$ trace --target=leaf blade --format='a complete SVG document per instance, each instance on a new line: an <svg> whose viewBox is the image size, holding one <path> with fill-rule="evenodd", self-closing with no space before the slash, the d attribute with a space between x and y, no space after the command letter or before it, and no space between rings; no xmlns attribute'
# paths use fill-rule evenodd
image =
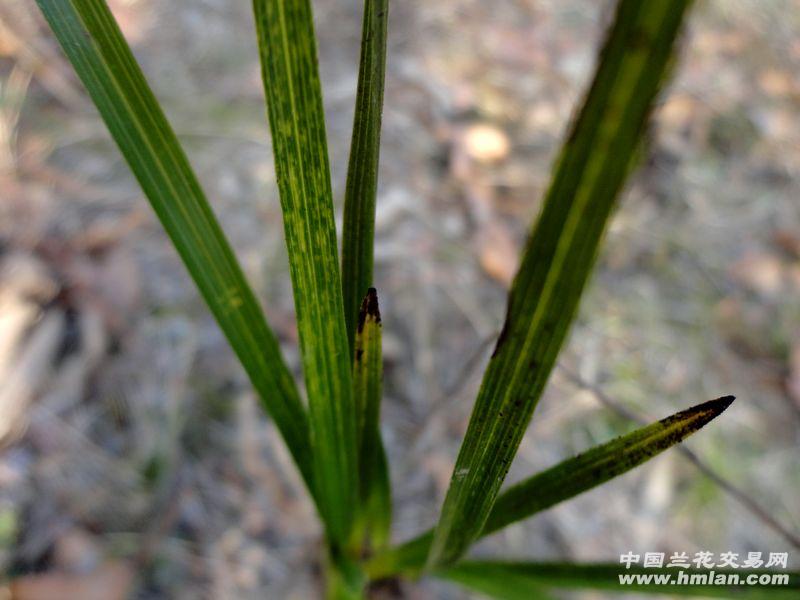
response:
<svg viewBox="0 0 800 600"><path fill-rule="evenodd" d="M502 492L493 507L481 533L481 537L492 534L500 529L574 497L633 469L682 441L699 430L727 409L734 400L733 396L725 396L692 407L590 449L523 480ZM429 531L375 558L370 570L373 576L382 576L399 572L415 573L423 568L433 539L433 531Z"/></svg>
<svg viewBox="0 0 800 600"><path fill-rule="evenodd" d="M653 5L629 0L619 1L615 21L608 35L597 71L582 110L561 153L555 175L511 289L505 323L485 375L453 473L429 557L429 567L448 564L460 557L482 530L566 335L591 269L605 227L632 160L651 105L668 64L674 42L690 0Z"/></svg>
<svg viewBox="0 0 800 600"><path fill-rule="evenodd" d="M268 325L227 240L212 211L186 157L106 4L99 0L36 0L65 53L85 86L119 148L183 261L192 278L242 364L268 413L272 416L308 486L313 491L308 423L294 380L281 355L277 340Z"/></svg>
<svg viewBox="0 0 800 600"><path fill-rule="evenodd" d="M560 563L542 563L515 561L464 561L450 568L437 572L436 575L503 600L528 600L540 587L603 590L616 592L666 594L692 597L755 598L773 599L780 598L795 598L800 588L800 572L788 573L788 585L756 586L705 584L622 584L619 578L619 574L644 575L670 575L677 578L676 569L660 568L648 568L633 566L626 570L624 565L610 563L588 564ZM776 572L762 569L721 569L713 571L719 575L738 575L742 577ZM687 576L707 574L708 570L680 569Z"/></svg>
<svg viewBox="0 0 800 600"><path fill-rule="evenodd" d="M382 325L376 289L370 287L361 304L356 332L353 374L353 384L358 426L360 490L361 520L371 539L373 549L384 545L388 539L391 515L391 503L387 465L380 432L380 406L382 394ZM356 543L360 546L360 538ZM358 532L359 537L364 532Z"/></svg>
<svg viewBox="0 0 800 600"><path fill-rule="evenodd" d="M390 475L388 461L383 443L379 440L377 448L375 465L372 474L373 481L367 499L366 512L368 516L370 528L369 532L370 538L370 551L374 552L381 550L388 545L390 539L392 520L392 504Z"/></svg>
<svg viewBox="0 0 800 600"><path fill-rule="evenodd" d="M512 486L502 493L495 504L481 534L488 535L511 524L551 507L566 499L577 496L635 468L696 432L727 409L734 400L734 396L725 396L690 408L589 450Z"/></svg>
<svg viewBox="0 0 800 600"><path fill-rule="evenodd" d="M354 118L344 203L342 250L342 278L345 313L351 356L355 342L354 338L361 300L373 284L373 266L374 230L383 100L384 92L388 11L388 0L365 0L364 7L360 61Z"/></svg>
<svg viewBox="0 0 800 600"><path fill-rule="evenodd" d="M309 419L316 491L328 537L334 544L345 544L352 528L358 489L356 427L347 334L345 325L323 106L311 5L309 0L254 0L253 5L272 142L295 302L303 368L309 403Z"/></svg>

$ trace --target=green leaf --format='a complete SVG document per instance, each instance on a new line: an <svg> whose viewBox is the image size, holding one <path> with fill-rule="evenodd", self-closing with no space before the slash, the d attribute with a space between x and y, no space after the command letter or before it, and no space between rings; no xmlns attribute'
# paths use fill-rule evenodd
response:
<svg viewBox="0 0 800 600"><path fill-rule="evenodd" d="M544 471L523 480L501 493L493 507L481 533L484 536L576 496L631 470L685 439L722 413L735 400L731 395L697 405L608 442L562 462ZM372 577L382 577L400 572L416 573L424 566L433 537L433 532L429 531L373 559L368 568Z"/></svg>
<svg viewBox="0 0 800 600"><path fill-rule="evenodd" d="M382 350L381 346L382 328L377 292L373 287L369 289L361 304L357 328L353 375L353 385L358 427L360 473L370 473L373 469L377 448L380 442L379 426L380 404L382 392ZM362 499L367 497L371 482L368 475L361 480Z"/></svg>
<svg viewBox="0 0 800 600"><path fill-rule="evenodd" d="M362 524L370 533L373 547L383 546L387 541L391 515L391 506L387 465L380 435L380 407L382 392L382 381L381 320L376 289L370 287L361 304L356 332L353 383L357 417L359 448L360 502L363 509ZM360 538L364 532L358 530L357 534ZM360 548L361 539L355 541Z"/></svg>
<svg viewBox="0 0 800 600"><path fill-rule="evenodd" d="M295 303L303 367L309 403L309 416L316 492L329 539L334 544L345 543L352 527L358 492L356 426L350 356L345 325L321 88L318 73L316 46L310 0L253 0L261 62Z"/></svg>
<svg viewBox="0 0 800 600"><path fill-rule="evenodd" d="M325 566L325 597L329 600L360 600L364 598L364 590L367 582L359 565L344 554L334 550L335 554L328 554Z"/></svg>
<svg viewBox="0 0 800 600"><path fill-rule="evenodd" d="M688 584L691 578L710 574L708 570L669 568L647 568L632 565L628 570L621 564L589 564L486 561L465 561L445 570L437 571L436 575L502 600L528 600L535 597L540 587L604 590L617 594L622 593L649 593L674 596L767 599L797 598L800 587L800 572L785 573L788 580L786 585L704 584L695 578L696 584ZM763 569L713 569L715 582L720 577L738 576L740 581L746 581L746 576L778 573ZM651 584L641 583L622 584L620 580L620 576L651 576ZM668 577L676 583L655 584L657 577ZM678 584L678 572L683 572L687 578L687 584Z"/></svg>
<svg viewBox="0 0 800 600"><path fill-rule="evenodd" d="M372 476L372 483L367 500L366 510L369 528L370 551L382 550L388 544L390 540L392 513L391 490L388 462L383 444L379 438Z"/></svg>
<svg viewBox="0 0 800 600"><path fill-rule="evenodd" d="M360 302L373 283L373 257L375 212L379 159L381 123L384 89L388 8L388 0L365 0L362 29L361 52L355 111L344 203L342 261L344 305L351 355L355 344L354 338Z"/></svg>
<svg viewBox="0 0 800 600"><path fill-rule="evenodd" d="M662 80L689 0L658 3L620 0L590 91L560 156L554 177L535 228L529 239L510 293L505 323L486 371L453 474L429 557L429 566L449 564L460 557L481 532L563 343L575 313L616 198L627 175L654 98Z"/></svg>
<svg viewBox="0 0 800 600"><path fill-rule="evenodd" d="M734 400L734 396L726 396L700 404L589 450L510 487L499 496L482 531L482 535L488 535L500 529L600 485L640 465L696 432L723 412Z"/></svg>
<svg viewBox="0 0 800 600"><path fill-rule="evenodd" d="M178 142L107 6L102 0L37 0L39 6L68 58L83 82L115 141L191 275L259 394L262 403L283 436L309 488L313 491L308 421L292 376L282 358L276 338L265 321L263 314Z"/></svg>

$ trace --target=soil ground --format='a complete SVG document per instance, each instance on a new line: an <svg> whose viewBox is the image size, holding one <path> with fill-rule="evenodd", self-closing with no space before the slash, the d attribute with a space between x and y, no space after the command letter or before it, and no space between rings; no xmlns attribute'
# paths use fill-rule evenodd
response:
<svg viewBox="0 0 800 600"><path fill-rule="evenodd" d="M246 379L32 2L4 0L0 4L0 412L0 562L20 594L46 589L51 597L130 597L144 599L308 598L317 594L319 526L272 425L257 407ZM712 468L791 532L800 529L798 452L800 413L800 3L788 0L707 0L694 9L674 78L659 102L641 162L615 216L575 327L510 475L512 481L634 427L599 400L603 396L649 420L726 393L739 398L726 415L686 443ZM564 130L588 82L611 4L586 0L420 1L391 2L388 71L377 222L376 281L383 313L386 371L383 429L393 471L396 541L405 539L434 523L494 336L498 332L519 249L538 208ZM279 208L249 3L220 0L110 0L110 4L185 148L294 368L298 365L297 341ZM675 451L629 475L482 542L475 551L482 555L615 561L624 552L788 552L797 569L798 549ZM316 15L336 202L343 192L356 80L361 3L354 0L316 0ZM459 589L428 581L404 587L408 598L462 598Z"/></svg>

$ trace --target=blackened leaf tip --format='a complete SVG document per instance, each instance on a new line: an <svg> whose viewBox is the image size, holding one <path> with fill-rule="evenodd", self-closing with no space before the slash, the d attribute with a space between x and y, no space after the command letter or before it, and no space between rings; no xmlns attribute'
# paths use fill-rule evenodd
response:
<svg viewBox="0 0 800 600"><path fill-rule="evenodd" d="M729 395L702 403L674 414L660 421L663 425L667 426L676 423L691 422L690 431L696 431L718 416L728 408L735 399L733 395Z"/></svg>
<svg viewBox="0 0 800 600"><path fill-rule="evenodd" d="M377 324L381 322L380 312L379 309L377 292L374 287L370 287L368 290L366 295L362 301L359 313L358 322L358 332L360 333L363 329L367 316L375 317L374 318Z"/></svg>
<svg viewBox="0 0 800 600"><path fill-rule="evenodd" d="M716 417L728 408L735 399L733 395L728 395L711 400L695 406L682 412L685 413L692 413L696 414L701 413L707 413L712 418Z"/></svg>
<svg viewBox="0 0 800 600"><path fill-rule="evenodd" d="M735 399L733 395L728 395L712 400L706 402L693 408L695 412L704 415L697 424L698 429L717 417L725 411L732 403Z"/></svg>
<svg viewBox="0 0 800 600"><path fill-rule="evenodd" d="M732 395L727 395L711 401L716 404L718 412L720 413L727 409L734 401L736 398Z"/></svg>
<svg viewBox="0 0 800 600"><path fill-rule="evenodd" d="M365 299L366 303L366 311L367 315L375 317L376 321L379 322L381 321L380 315L377 291L374 287L369 288Z"/></svg>

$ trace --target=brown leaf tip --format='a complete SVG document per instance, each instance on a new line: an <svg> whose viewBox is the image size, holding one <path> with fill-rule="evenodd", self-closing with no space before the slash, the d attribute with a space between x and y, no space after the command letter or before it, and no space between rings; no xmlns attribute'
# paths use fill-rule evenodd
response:
<svg viewBox="0 0 800 600"><path fill-rule="evenodd" d="M695 431L699 429L709 422L717 417L729 407L735 399L733 395L729 395L702 403L663 419L661 423L665 425L670 425L677 422L691 421L690 431Z"/></svg>
<svg viewBox="0 0 800 600"><path fill-rule="evenodd" d="M381 323L381 318L379 308L377 292L374 287L370 287L362 302L359 313L358 324L358 332L360 333L363 329L367 317L373 317L376 323Z"/></svg>
<svg viewBox="0 0 800 600"><path fill-rule="evenodd" d="M735 399L733 395L729 395L705 402L694 407L689 410L695 413L703 413L708 414L710 420L714 418L726 410L732 403Z"/></svg>
<svg viewBox="0 0 800 600"><path fill-rule="evenodd" d="M703 413L707 416L702 419L699 425L701 427L717 417L731 405L736 398L730 394L704 403L696 407L698 411Z"/></svg>
<svg viewBox="0 0 800 600"><path fill-rule="evenodd" d="M704 402L683 412L702 413L708 413L712 419L720 414L733 403L736 398L735 396L723 396L714 400L709 400L708 402Z"/></svg>
<svg viewBox="0 0 800 600"><path fill-rule="evenodd" d="M716 399L711 401L715 406L719 414L728 408L735 400L735 396L731 395L727 395Z"/></svg>

